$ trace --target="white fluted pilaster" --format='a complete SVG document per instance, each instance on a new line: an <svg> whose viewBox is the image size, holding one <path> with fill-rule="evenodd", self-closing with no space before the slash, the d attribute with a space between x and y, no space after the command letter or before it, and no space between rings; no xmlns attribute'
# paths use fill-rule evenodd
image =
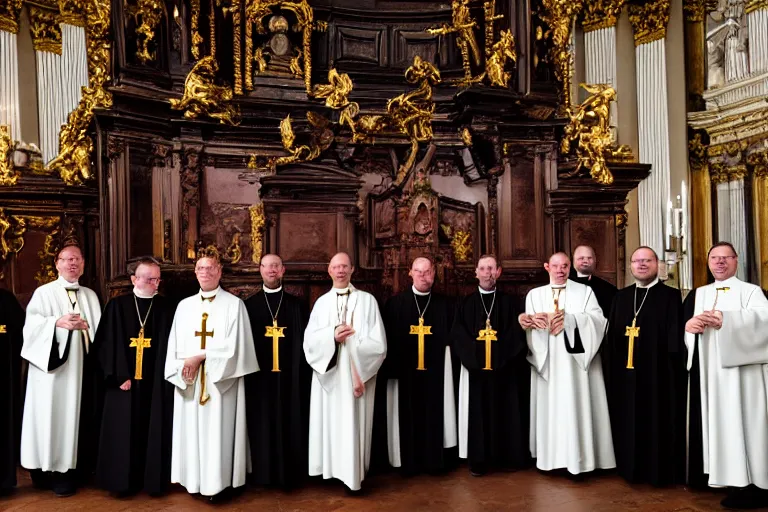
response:
<svg viewBox="0 0 768 512"><path fill-rule="evenodd" d="M10 135L12 139L21 139L21 133L19 99L18 58L18 34L8 32L0 30L0 125L10 126Z"/></svg>
<svg viewBox="0 0 768 512"><path fill-rule="evenodd" d="M62 54L61 58L62 74L62 98L67 114L76 108L81 96L81 88L88 85L88 78L85 31L83 27L62 23L61 27L62 33Z"/></svg>
<svg viewBox="0 0 768 512"><path fill-rule="evenodd" d="M640 244L650 246L660 255L664 253L665 246L664 239L666 201L670 196L670 164L668 106L665 40L662 38L636 47L636 67L638 112L639 162L652 164L651 175L639 184L638 198L640 217Z"/></svg>
<svg viewBox="0 0 768 512"><path fill-rule="evenodd" d="M717 207L718 237L719 241L729 242L733 245L740 257L737 272L737 277L742 280L747 280L747 263L749 258L747 254L747 233L745 203L744 180L740 179L728 182L720 183L716 186L717 196Z"/></svg>
<svg viewBox="0 0 768 512"><path fill-rule="evenodd" d="M768 71L768 9L763 8L754 11L748 14L747 17L749 40L749 62L751 74L759 74Z"/></svg>
<svg viewBox="0 0 768 512"><path fill-rule="evenodd" d="M586 32L584 37L585 55L585 81L589 84L609 84L616 89L616 26L612 26ZM611 126L616 126L617 103L613 102L611 106Z"/></svg>

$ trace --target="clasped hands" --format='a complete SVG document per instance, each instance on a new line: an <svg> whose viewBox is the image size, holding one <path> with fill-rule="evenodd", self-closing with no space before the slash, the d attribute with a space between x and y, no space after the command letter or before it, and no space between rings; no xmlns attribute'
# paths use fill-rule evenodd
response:
<svg viewBox="0 0 768 512"><path fill-rule="evenodd" d="M559 311L551 313L520 314L518 320L521 326L525 329L547 329L551 334L556 336L562 332L564 328L564 322L565 314L563 310L559 310Z"/></svg>
<svg viewBox="0 0 768 512"><path fill-rule="evenodd" d="M55 326L61 328L66 329L71 331L74 330L88 330L89 328L88 322L77 313L69 313L62 316L57 320Z"/></svg>
<svg viewBox="0 0 768 512"><path fill-rule="evenodd" d="M702 334L707 327L711 327L719 330L722 326L723 320L723 312L716 310L712 310L710 311L705 311L698 315L692 318L686 323L685 328L686 332L694 334Z"/></svg>
<svg viewBox="0 0 768 512"><path fill-rule="evenodd" d="M191 385L194 381L197 375L198 369L200 365L206 358L205 354L200 354L200 355L189 357L184 360L184 365L182 369L182 378L187 385Z"/></svg>

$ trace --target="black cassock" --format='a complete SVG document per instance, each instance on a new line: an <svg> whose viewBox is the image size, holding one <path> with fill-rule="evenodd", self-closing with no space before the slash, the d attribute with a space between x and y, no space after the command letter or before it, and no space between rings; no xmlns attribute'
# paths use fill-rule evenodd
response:
<svg viewBox="0 0 768 512"><path fill-rule="evenodd" d="M610 314L607 332L601 348L601 355L609 406L617 468L620 475L631 482L661 486L683 483L685 475L685 443L687 378L683 332L682 298L678 290L659 282L648 289L631 286L617 292ZM634 369L627 369L629 340L625 334L634 317L634 308L640 309L636 323L640 330L634 342L633 359Z"/></svg>
<svg viewBox="0 0 768 512"><path fill-rule="evenodd" d="M251 325L260 371L245 377L247 423L253 470L251 477L253 484L291 488L300 485L306 477L308 465L309 402L312 371L305 358L303 350L303 338L308 319L307 310L303 302L297 297L283 291L268 293L260 291L245 301ZM267 326L273 326L273 319L265 300L277 316L278 327L283 327L283 337L278 339L279 351L279 372L273 372L273 338L265 336Z"/></svg>
<svg viewBox="0 0 768 512"><path fill-rule="evenodd" d="M381 396L386 404L386 384L389 379L397 379L399 383L399 428L401 469L406 474L415 474L423 472L435 473L447 469L453 461L444 447L444 405L445 361L446 347L450 345L450 333L453 311L453 307L448 298L440 294L416 295L409 289L389 299L385 305L383 315L387 339L387 357L377 377L377 399ZM424 370L418 370L418 335L410 334L411 326L419 326L419 307L424 314L424 326L430 326L431 334L424 335ZM379 426L386 417L374 419ZM379 408L376 413L384 412ZM377 406L383 401L377 400Z"/></svg>
<svg viewBox="0 0 768 512"><path fill-rule="evenodd" d="M22 398L20 392L21 349L23 342L22 332L25 318L25 313L13 294L6 290L0 288L0 391L0 410L2 414L0 421L0 494L16 486L16 470L19 458L19 448L22 411Z"/></svg>
<svg viewBox="0 0 768 512"><path fill-rule="evenodd" d="M580 277L572 267L570 274L569 279L578 283L584 284L588 286L592 289L605 317L609 316L613 299L617 292L617 287L605 280L597 276L593 275L589 277Z"/></svg>
<svg viewBox="0 0 768 512"><path fill-rule="evenodd" d="M495 292L496 297L490 317L492 329L497 331L497 341L491 341L491 370L483 370L486 358L485 342L477 339L480 330L486 327L486 311L491 309L494 294L481 294L477 291L462 300L457 309L451 333L453 348L463 366L469 371L468 459L471 471L481 473L491 468L514 469L525 467L530 464L528 433L529 428L530 370L526 361L526 344L523 331L517 320L520 309L514 305L514 299L499 291Z"/></svg>
<svg viewBox="0 0 768 512"><path fill-rule="evenodd" d="M117 493L129 493L144 490L152 495L163 494L170 480L171 451L173 419L173 386L163 378L168 339L175 309L168 299L158 295L152 299L138 298L132 293L111 299L107 304L96 333L94 342L104 380L104 405L101 426L99 455L97 465L97 482L106 490ZM138 337L140 329L139 313L143 321L149 311L143 337L151 339L149 348L143 348L142 380L135 379L137 347L130 347L131 339ZM131 380L131 389L125 392L119 388L127 380Z"/></svg>

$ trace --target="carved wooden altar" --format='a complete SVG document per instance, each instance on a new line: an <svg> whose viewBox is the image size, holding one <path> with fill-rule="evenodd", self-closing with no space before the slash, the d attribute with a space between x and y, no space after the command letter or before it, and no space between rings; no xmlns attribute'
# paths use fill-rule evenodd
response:
<svg viewBox="0 0 768 512"><path fill-rule="evenodd" d="M112 54L101 48L101 65L108 65L112 81L95 85L111 97L88 107L93 119L77 141L92 140L91 166L95 178L65 185L54 173L49 183L24 177L15 187L0 187L0 202L9 216L60 216L59 222L28 221L23 251L6 250L5 285L27 297L36 284L29 278L41 263L35 257L53 228L80 236L88 256L87 280L105 296L130 286L127 274L130 261L150 253L163 261L163 291L177 299L194 292L193 257L198 246L217 245L226 262L223 285L244 297L259 287L258 260L262 253L277 252L286 261L286 288L312 300L329 287L326 264L335 251L349 251L357 265L355 284L383 298L407 286L410 261L421 254L435 259L439 288L456 296L474 288L474 265L480 254L495 253L504 267L501 284L518 297L545 279L543 264L551 252L590 242L598 253L601 275L621 285L624 265L623 241L626 195L648 172L648 165L609 164L616 179L612 185L595 183L560 146L568 115L562 110L561 81L569 79L558 42L574 13L549 0L444 1L326 0L284 2L257 0L114 0L104 7L111 20Z"/></svg>

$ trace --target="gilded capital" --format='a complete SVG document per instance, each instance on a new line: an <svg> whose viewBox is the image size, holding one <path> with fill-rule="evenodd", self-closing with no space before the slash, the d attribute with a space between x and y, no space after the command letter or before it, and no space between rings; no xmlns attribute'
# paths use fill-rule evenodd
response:
<svg viewBox="0 0 768 512"><path fill-rule="evenodd" d="M747 161L748 165L752 167L754 175L757 177L768 177L768 150L763 150L765 151L751 153L747 157Z"/></svg>
<svg viewBox="0 0 768 512"><path fill-rule="evenodd" d="M5 0L0 2L0 30L16 34L19 30L19 17L22 5L22 0Z"/></svg>
<svg viewBox="0 0 768 512"><path fill-rule="evenodd" d="M768 0L749 0L745 7L745 12L748 14L755 11L760 10L768 10Z"/></svg>
<svg viewBox="0 0 768 512"><path fill-rule="evenodd" d="M684 0L683 7L686 21L693 22L704 22L707 13L716 9L717 8L717 4L716 0Z"/></svg>
<svg viewBox="0 0 768 512"><path fill-rule="evenodd" d="M641 6L630 4L629 17L633 28L635 45L638 46L664 38L666 35L666 30L669 19L670 7L670 0L653 0Z"/></svg>
<svg viewBox="0 0 768 512"><path fill-rule="evenodd" d="M693 133L688 142L688 148L689 164L693 172L696 172L706 170L708 162L707 157L707 145L703 142L702 133L697 131Z"/></svg>
<svg viewBox="0 0 768 512"><path fill-rule="evenodd" d="M59 17L56 12L42 9L29 5L30 30L33 41L33 46L36 51L54 53L58 55L62 55L62 34L59 22Z"/></svg>
<svg viewBox="0 0 768 512"><path fill-rule="evenodd" d="M596 30L615 26L621 11L626 0L593 0L584 4L582 24L584 32L590 32Z"/></svg>
<svg viewBox="0 0 768 512"><path fill-rule="evenodd" d="M86 5L86 0L58 0L59 9L61 17L61 23L82 27L85 27Z"/></svg>

